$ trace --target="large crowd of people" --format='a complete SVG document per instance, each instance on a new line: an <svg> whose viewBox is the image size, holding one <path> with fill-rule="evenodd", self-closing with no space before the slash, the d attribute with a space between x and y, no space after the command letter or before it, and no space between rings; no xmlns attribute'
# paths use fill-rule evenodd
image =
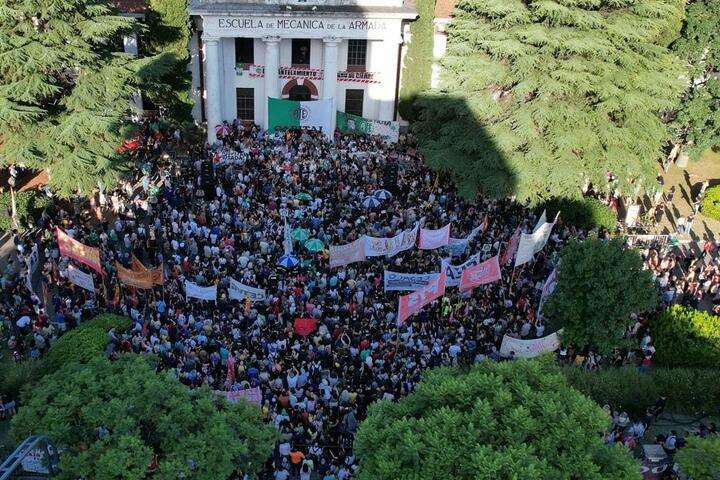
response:
<svg viewBox="0 0 720 480"><path fill-rule="evenodd" d="M141 140L132 149L138 165L136 176L113 191L96 194L88 210L60 202L39 220L37 237L16 238L21 263L39 239L42 286L33 294L12 264L2 279L0 315L8 329L9 347L17 359L41 356L62 333L102 310L132 317L130 332L110 332L108 355L130 352L158 354L160 369L171 371L187 386L207 385L220 392L260 389L263 417L280 432L274 454L264 467L264 478L344 480L352 477L357 467L351 441L370 404L377 399L397 399L412 391L425 369L435 366L465 364L488 358L499 360L503 335L532 339L548 334L538 309L542 287L554 266L555 253L569 238L583 238L587 233L558 221L546 247L529 263L513 269L512 261L502 267L502 279L461 295L455 287L397 328L398 292L383 291L383 270L411 273L439 272L443 256L458 265L477 252L483 260L503 253L517 228L530 232L538 219L533 210L511 199L463 199L449 181L425 167L415 154L411 139L392 145L377 138L339 135L329 139L316 130L295 130L271 133L236 121L213 147L187 141L178 129L155 122L146 124ZM328 265L327 246L346 244L364 235L390 237L413 226L423 216L427 228L439 228L451 222L452 237L463 238L478 226L481 230L462 251L409 249L389 258L380 256L334 269ZM68 281L69 258L62 257L52 232L57 226L79 242L99 248L105 276L93 273L97 291L91 293ZM120 285L117 278L116 261L129 268L134 257L149 268L162 267L165 284L144 290ZM294 240L293 253L300 262L296 267L280 267L286 222L292 230L303 229L327 248L312 253L301 241ZM266 301L231 300L228 290L230 278L267 291ZM204 301L186 296L185 281L218 287L217 301ZM698 264L699 291L717 295L717 263L714 272ZM393 193L377 206L364 205L362 200L380 188ZM312 319L315 327L307 334L293 328L296 318ZM387 164L398 165L397 179L387 185ZM212 162L212 187L207 184L207 163ZM643 337L642 323L634 333Z"/></svg>

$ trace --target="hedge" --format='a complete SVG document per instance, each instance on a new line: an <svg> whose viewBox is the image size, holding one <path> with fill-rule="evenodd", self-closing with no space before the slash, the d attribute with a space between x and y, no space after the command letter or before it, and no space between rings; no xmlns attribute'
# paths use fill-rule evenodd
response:
<svg viewBox="0 0 720 480"><path fill-rule="evenodd" d="M615 230L617 222L617 216L613 209L594 198L583 198L579 199L561 198L553 197L537 205L536 211L539 215L543 210L546 210L548 219L553 219L559 210L563 222L587 230L599 227L611 231Z"/></svg>
<svg viewBox="0 0 720 480"><path fill-rule="evenodd" d="M50 348L44 357L39 360L27 360L16 364L8 358L0 367L0 392L10 398L16 398L24 386L39 380L43 376L54 372L69 363L74 362L86 363L94 357L104 352L108 342L107 332L113 328L119 331L129 330L132 321L127 317L110 314L101 314L62 335Z"/></svg>
<svg viewBox="0 0 720 480"><path fill-rule="evenodd" d="M668 367L690 367L711 368L720 366L720 317L705 312L682 306L675 305L650 319L650 328L656 350L654 360L657 365Z"/></svg>
<svg viewBox="0 0 720 480"><path fill-rule="evenodd" d="M647 407L653 404L662 395L667 397L667 410L674 413L692 415L699 412L715 412L720 401L720 369L656 368L647 373L642 373L633 367L609 368L591 372L576 366L565 366L563 371L571 385L594 400L601 405L609 404L612 408L624 410L633 415L643 415Z"/></svg>
<svg viewBox="0 0 720 480"><path fill-rule="evenodd" d="M415 6L419 14L419 18L410 24L411 39L404 59L398 105L398 109L402 118L411 122L417 118L418 113L414 103L420 94L430 89L433 59L434 25L433 25L435 5L435 0L415 0Z"/></svg>
<svg viewBox="0 0 720 480"><path fill-rule="evenodd" d="M720 220L720 184L707 189L703 198L701 205L701 211L705 216L716 220Z"/></svg>
<svg viewBox="0 0 720 480"><path fill-rule="evenodd" d="M41 192L35 191L27 191L15 193L16 203L16 211L20 230L26 230L33 227L42 213L43 210L51 204L50 199ZM4 231L8 231L12 229L11 211L11 196L9 192L0 194L0 232Z"/></svg>

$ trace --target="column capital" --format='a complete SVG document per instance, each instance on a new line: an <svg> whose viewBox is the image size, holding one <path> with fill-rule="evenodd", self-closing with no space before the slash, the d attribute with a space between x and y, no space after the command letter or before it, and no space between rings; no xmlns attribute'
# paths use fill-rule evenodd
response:
<svg viewBox="0 0 720 480"><path fill-rule="evenodd" d="M329 47L337 46L343 39L336 37L332 36L334 37L324 37L323 40L324 44Z"/></svg>
<svg viewBox="0 0 720 480"><path fill-rule="evenodd" d="M276 44L280 42L281 38L280 36L265 36L261 38L266 44L271 45Z"/></svg>
<svg viewBox="0 0 720 480"><path fill-rule="evenodd" d="M210 44L217 45L219 42L220 38L216 36L208 34L204 32L202 34L202 42L205 44Z"/></svg>

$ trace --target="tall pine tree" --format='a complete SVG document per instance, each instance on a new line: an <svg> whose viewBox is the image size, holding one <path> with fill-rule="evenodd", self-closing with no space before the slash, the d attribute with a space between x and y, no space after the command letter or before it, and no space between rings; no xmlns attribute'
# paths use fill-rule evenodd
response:
<svg viewBox="0 0 720 480"><path fill-rule="evenodd" d="M464 192L471 194L478 189L490 195L517 194L520 198L577 197L585 183L590 182L597 188L616 188L631 193L639 181L646 185L654 178L656 161L669 134L658 113L675 107L683 84L683 64L666 48L679 33L684 13L684 0L543 0L459 0L449 30L449 40L441 91L419 101L424 110L415 128L422 148L430 164L453 174ZM617 183L607 186L607 177L617 177Z"/></svg>
<svg viewBox="0 0 720 480"><path fill-rule="evenodd" d="M123 139L123 126L130 113L130 98L143 78L152 78L162 67L162 62L155 58L135 60L122 53L122 35L136 28L134 20L116 15L104 0L5 0L0 3L0 156L5 164L19 164L49 171L51 188L64 197L78 191L86 193L100 181L109 182L116 178L125 168L125 159L116 152Z"/></svg>

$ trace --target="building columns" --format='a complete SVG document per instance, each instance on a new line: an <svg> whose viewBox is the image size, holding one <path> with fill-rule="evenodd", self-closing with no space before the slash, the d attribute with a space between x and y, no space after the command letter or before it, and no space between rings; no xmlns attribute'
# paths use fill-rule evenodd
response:
<svg viewBox="0 0 720 480"><path fill-rule="evenodd" d="M266 107L268 103L267 98L280 98L279 77L278 78L279 64L279 47L280 37L276 36L262 37L265 44L265 97L263 100L265 114L264 119L264 128L267 129L269 125L269 112Z"/></svg>
<svg viewBox="0 0 720 480"><path fill-rule="evenodd" d="M325 99L331 99L331 118L332 132L327 133L332 136L336 127L337 95L338 52L338 46L341 40L335 37L323 38L324 46L323 56L324 62L324 66L322 96Z"/></svg>
<svg viewBox="0 0 720 480"><path fill-rule="evenodd" d="M220 64L219 39L203 34L203 47L205 56L206 94L207 142L212 145L216 140L216 134L215 127L221 123L221 97L222 97Z"/></svg>
<svg viewBox="0 0 720 480"><path fill-rule="evenodd" d="M384 121L393 121L395 113L395 96L398 71L399 53L399 45L402 39L389 37L382 41L382 51L387 53L380 72L382 76L382 83L378 92L378 100L379 104L378 113L378 119Z"/></svg>

